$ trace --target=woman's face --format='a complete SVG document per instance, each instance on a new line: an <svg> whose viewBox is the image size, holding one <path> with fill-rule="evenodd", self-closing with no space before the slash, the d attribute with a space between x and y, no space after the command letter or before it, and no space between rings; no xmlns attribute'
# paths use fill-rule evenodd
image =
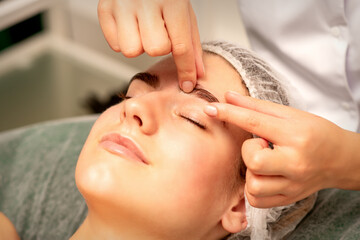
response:
<svg viewBox="0 0 360 240"><path fill-rule="evenodd" d="M217 98L220 102L224 102L224 92L231 90L248 95L237 72L219 56L204 54L206 74L204 78L198 80L197 88L206 90L196 90L188 95L179 89L175 65L172 58L168 58L150 68L146 73L138 74L131 83L127 95L128 99L106 110L95 123L81 152L76 169L76 182L89 207L89 212L118 223L119 227L127 225L128 229L137 225L154 235L166 232L173 234L183 234L203 233L213 224L218 223L234 197L239 195L239 186L236 192L232 190L243 141L251 136L240 128L209 118L203 111L204 106ZM210 92L213 96L209 95L206 91Z"/></svg>

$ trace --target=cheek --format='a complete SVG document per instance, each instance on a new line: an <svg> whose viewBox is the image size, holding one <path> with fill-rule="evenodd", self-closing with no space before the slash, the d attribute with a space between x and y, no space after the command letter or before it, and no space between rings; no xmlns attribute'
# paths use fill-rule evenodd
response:
<svg viewBox="0 0 360 240"><path fill-rule="evenodd" d="M229 137L225 135L218 135L217 137L200 134L198 136L195 131L191 134L181 134L177 133L177 137L168 139L167 138L166 145L162 145L161 154L164 158L161 162L164 180L164 187L167 192L171 192L175 202L182 208L199 209L208 207L220 199L218 195L223 195L226 191L225 187L231 167L236 156L234 142L231 142Z"/></svg>

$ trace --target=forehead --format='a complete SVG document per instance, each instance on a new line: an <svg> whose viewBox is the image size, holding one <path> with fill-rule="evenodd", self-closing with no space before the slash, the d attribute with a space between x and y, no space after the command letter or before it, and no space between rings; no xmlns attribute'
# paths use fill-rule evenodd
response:
<svg viewBox="0 0 360 240"><path fill-rule="evenodd" d="M227 91L235 91L240 93L244 95L249 95L247 90L240 76L236 70L225 60L221 57L214 54L204 53L203 58L204 65L205 69L205 77L198 79L197 83L217 97L221 101L219 102L224 102L224 93ZM155 74L159 77L161 87L174 86L178 87L177 70L175 63L172 57L167 57L167 58L159 62L149 69L148 72Z"/></svg>

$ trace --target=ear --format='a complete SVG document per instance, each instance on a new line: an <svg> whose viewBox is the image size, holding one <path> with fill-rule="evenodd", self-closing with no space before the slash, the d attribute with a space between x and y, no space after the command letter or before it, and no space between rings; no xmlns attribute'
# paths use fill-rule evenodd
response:
<svg viewBox="0 0 360 240"><path fill-rule="evenodd" d="M245 229L247 226L246 211L244 193L242 189L236 196L233 197L233 198L229 207L229 208L224 214L221 220L222 225L225 230L231 233L236 233L241 231Z"/></svg>

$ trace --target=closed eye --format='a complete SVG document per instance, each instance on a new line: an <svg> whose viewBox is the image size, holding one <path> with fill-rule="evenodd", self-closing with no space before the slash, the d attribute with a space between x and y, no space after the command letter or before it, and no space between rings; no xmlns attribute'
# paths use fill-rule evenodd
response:
<svg viewBox="0 0 360 240"><path fill-rule="evenodd" d="M205 130L207 129L206 126L198 121L191 118L187 117L183 115L181 115L182 118L193 124L201 129Z"/></svg>
<svg viewBox="0 0 360 240"><path fill-rule="evenodd" d="M119 93L116 95L120 98L120 102L122 102L124 100L130 99L131 97L126 95L123 93Z"/></svg>

